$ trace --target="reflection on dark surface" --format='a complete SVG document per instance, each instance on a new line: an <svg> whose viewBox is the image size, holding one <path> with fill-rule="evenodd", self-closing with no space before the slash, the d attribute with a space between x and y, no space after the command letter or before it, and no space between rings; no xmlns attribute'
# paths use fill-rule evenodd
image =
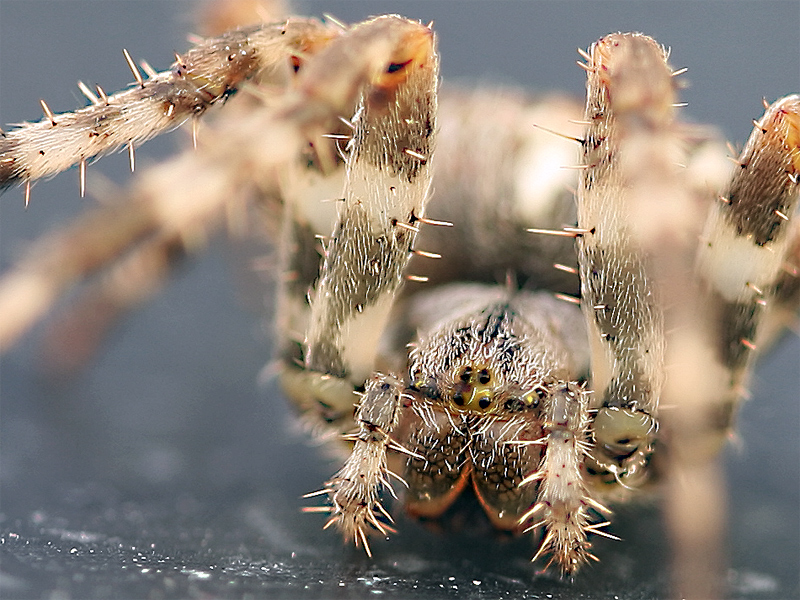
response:
<svg viewBox="0 0 800 600"><path fill-rule="evenodd" d="M534 549L530 539L506 539L489 532L479 522L447 535L398 515L398 536L373 543L374 561L321 528L324 517L300 514L301 495L318 488L338 465L303 436L273 381L259 387L258 374L270 357L268 328L241 306L241 285L231 267L240 257L219 239L204 258L187 266L160 298L119 326L95 364L70 381L53 381L40 361L40 338L32 336L0 362L1 430L0 594L4 598L366 597L571 598L649 598L665 596L669 555L657 505L620 507L611 530L626 541L597 540L600 562L569 583L536 573L528 561ZM467 3L455 11L445 3L402 2L395 4L311 3L309 12L329 11L349 21L389 9L435 22L440 34L445 76L501 72L502 77L580 91L582 84L573 49L616 29L642 29L675 48L676 66L691 66L691 115L721 124L728 136L743 140L765 94L770 100L800 88L784 49L797 46L796 19L770 19L771 35L745 35L766 22L756 4L738 3L739 14L721 28L715 3L594 4L591 24L584 4ZM72 109L75 78L99 79L108 90L122 87L130 76L121 57L103 55L124 45L162 67L191 26L174 15L184 3L1 3L0 8L0 122L38 117L37 98L46 97L56 110ZM767 358L755 382L753 399L742 412L740 449L727 452L730 521L731 597L797 598L800 551L798 512L798 341L795 336ZM4 270L31 239L91 201L77 198L77 175L70 173L35 187L32 207L24 212L18 190L2 196L0 256ZM122 180L125 160L111 157L100 165L110 177ZM747 63L740 46L750 44L754 59L766 56L771 68ZM724 70L730 60L745 77L707 73L708 65ZM542 60L544 49L552 46L564 64ZM800 17L794 1L769 5ZM517 29L535 26L543 30L531 41ZM164 154L173 142L154 142L152 152ZM67 67L56 63L64 57L87 61ZM737 42L705 38L719 30ZM526 40L505 48L510 38ZM733 84L748 91L727 92Z"/></svg>

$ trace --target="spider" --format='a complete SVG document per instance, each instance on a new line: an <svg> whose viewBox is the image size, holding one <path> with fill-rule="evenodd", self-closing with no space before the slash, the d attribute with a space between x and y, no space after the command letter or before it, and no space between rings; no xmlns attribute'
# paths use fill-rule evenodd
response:
<svg viewBox="0 0 800 600"><path fill-rule="evenodd" d="M483 364L478 364L473 361L468 361L464 364L459 365L458 372L453 374L458 381L446 384L451 386L454 391L450 391L448 397L449 406L453 409L445 413L451 415L449 416L466 414L473 416L480 413L481 410L485 411L489 411L493 410L493 406L483 407L480 404L482 400L487 400L491 402L495 402L494 396L489 393L482 395L474 390L486 391L488 386L492 385L493 379L498 378L499 374L497 365ZM577 565L584 561L588 554L583 554L584 550L588 553L588 548L582 541L577 544L577 556L568 555L569 553L563 554L564 560L556 559L566 571L570 572L575 569ZM530 389L526 391L536 391L537 398L541 394L540 400L545 403L549 400L557 396L557 394L554 390L549 382L538 382L535 384L527 383ZM441 395L439 391L427 391L423 389L427 384L417 383L412 381L408 381L401 386L405 392L407 387L410 392L424 392L424 397L430 397L431 400L437 400L436 395ZM458 398L459 391L456 391L456 387L463 384L464 390L461 391L472 395L471 400L466 400L467 403L474 401L475 405L472 413L467 410L460 412L463 407L459 408L454 407L459 405ZM584 401L578 399L584 397L585 393L582 389L567 387L567 394L571 400L566 404L575 405L579 404ZM515 307L515 311L520 309L513 302L518 302L527 301L527 296L521 293L518 295L513 295L513 301L510 296L501 302ZM361 526L356 526L349 532L356 540L362 542L366 545L366 539L363 534L364 528ZM592 498L587 496L588 509L591 509L598 513L604 513L604 508ZM530 474L537 472L534 463L538 463L541 457L537 456L531 460L531 463L520 469ZM627 485L623 479L628 475L625 473L610 473L615 483ZM519 395L523 403L533 407L536 402L533 397L525 398L526 395L521 388ZM375 381L383 385L389 384L395 386L394 381L403 377L400 373L395 372L395 378L391 380L384 378ZM562 556L552 545L545 543L542 547L545 554L555 551L555 557ZM535 435L531 434L527 440L531 442L540 440L545 436L543 430L539 430ZM412 453L411 460L420 460L420 449L405 449ZM376 521L368 518L379 530L387 524L381 520ZM498 515L502 510L494 512L493 515L490 509L490 517L493 516L496 520L501 521L503 517ZM328 420L334 420L340 416L332 414L324 414L323 417ZM484 292L473 289L468 292L471 296L479 296ZM530 491L537 489L537 483L531 481L527 487ZM519 431L514 431L512 437L514 441L520 441ZM425 514L426 508L418 506L415 509L418 513ZM427 413L423 414L424 411L419 413L419 418L423 420L428 417ZM566 317L558 316L557 320L573 320L569 317ZM588 530L594 526L587 524L580 529ZM566 303L563 308L553 309L557 311L568 310ZM407 441L404 437L399 443L405 447ZM501 286L505 294L509 294L507 286ZM340 480L333 480L332 486L335 488ZM594 418L584 415L579 417L584 420ZM413 216L425 218L420 211ZM440 299L436 303L440 305L447 301ZM542 444L531 444L530 447L535 448ZM514 444L507 444L507 448L514 448ZM484 503L491 503L491 500L487 500L484 496ZM414 224L413 220L409 219L411 222L406 224L413 226ZM479 431L485 425L480 425L476 428ZM427 338L423 338L422 345L424 346ZM586 235L580 231L575 231L580 235ZM652 428L650 424L647 424L648 431ZM496 272L489 277L497 277ZM490 319L491 311L487 315L487 319ZM334 506L338 502L334 496ZM435 508L431 511L434 513L439 509ZM579 439L583 434L574 436ZM410 154L412 159L417 158ZM498 292L491 291L492 295ZM572 354L578 353L576 349ZM432 429L438 429L434 425ZM339 500L339 505L341 508L341 501ZM504 313L507 317L509 313ZM419 362L424 362L421 358ZM493 451L498 451L496 447ZM517 526L516 521L513 526ZM599 531L599 529L594 529L594 531ZM520 448L525 447L529 446L520 446ZM529 505L533 506L532 501ZM478 444L473 441L472 444ZM426 366L423 364L421 368ZM434 419L437 417L429 417ZM446 299L446 296L441 297ZM458 328L463 330L463 327ZM582 429L579 426L578 430ZM463 450L458 451L463 453ZM459 481L464 481L460 478ZM579 225L578 229L581 229ZM473 484L478 486L479 484ZM425 446L425 444L420 445Z"/></svg>

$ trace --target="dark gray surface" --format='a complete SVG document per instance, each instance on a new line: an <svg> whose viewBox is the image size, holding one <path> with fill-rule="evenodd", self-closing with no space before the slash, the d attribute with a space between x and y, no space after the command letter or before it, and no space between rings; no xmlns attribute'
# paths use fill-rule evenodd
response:
<svg viewBox="0 0 800 600"><path fill-rule="evenodd" d="M321 528L321 517L299 514L300 495L316 488L337 466L298 432L287 407L273 383L257 386L257 374L270 357L268 329L243 304L238 251L217 240L207 254L182 271L161 297L118 327L94 364L70 382L53 383L41 361L41 339L34 334L0 362L0 470L1 594L3 598L362 597L388 595L403 597L651 598L663 595L669 555L656 507L620 509L613 528L626 542L598 541L601 564L586 571L572 584L535 576L527 561L532 551L528 540L499 540L482 528L445 537L400 517L400 534L387 542L375 542L372 562ZM742 143L765 95L769 99L800 90L800 6L797 2L671 3L429 2L307 2L306 13L330 12L348 21L387 11L436 22L446 78L465 77L581 93L583 81L574 52L608 31L639 29L673 47L673 65L690 67L687 115L718 124L732 140ZM39 118L38 98L45 98L55 111L72 109L82 102L74 81L100 82L107 90L119 89L131 79L119 49L123 47L163 69L174 51L185 49L184 34L193 29L188 2L50 2L0 0L0 123ZM800 344L794 336L765 358L754 383L753 399L743 410L737 449L727 452L733 597L798 598L800 464L798 396ZM4 270L31 239L93 202L78 198L75 170L34 187L31 208L23 211L21 190L10 190L0 200L0 261ZM178 132L165 142L155 141L137 154L140 167L166 153L185 135ZM92 168L121 183L125 178L125 155L107 158Z"/></svg>

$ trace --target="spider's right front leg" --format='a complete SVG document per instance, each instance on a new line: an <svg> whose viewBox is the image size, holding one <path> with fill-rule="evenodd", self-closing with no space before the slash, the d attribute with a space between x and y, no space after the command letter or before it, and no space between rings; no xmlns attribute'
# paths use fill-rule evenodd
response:
<svg viewBox="0 0 800 600"><path fill-rule="evenodd" d="M282 374L283 384L307 414L321 416L326 422L345 424L352 418L355 395L375 368L380 339L404 277L420 222L424 222L425 207L430 193L432 153L435 129L438 63L431 29L397 17L384 17L371 22L372 28L397 42L390 59L366 88L352 123L354 131L346 150L346 183L332 235L324 244L324 264L310 297L310 310L301 369L288 364Z"/></svg>

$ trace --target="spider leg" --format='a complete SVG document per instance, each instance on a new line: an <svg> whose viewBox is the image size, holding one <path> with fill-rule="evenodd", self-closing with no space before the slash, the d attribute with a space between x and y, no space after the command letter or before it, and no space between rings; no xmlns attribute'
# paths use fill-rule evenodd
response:
<svg viewBox="0 0 800 600"><path fill-rule="evenodd" d="M685 171L683 133L674 120L675 84L663 49L651 39L637 34L615 34L602 39L591 48L588 68L587 141L584 180L579 192L579 226L586 232L578 242L584 305L593 351L593 385L597 393L597 411L590 427L595 442L588 465L599 475L590 479L609 495L627 495L646 480L651 459L666 455L666 477L668 485L667 518L675 552L673 566L675 593L682 596L717 597L721 580L722 486L714 455L698 419L721 396L723 375L713 360L708 312L693 273L694 249L702 216L689 188ZM658 424L665 425L658 438L662 452L652 455ZM660 413L659 401L676 408ZM608 288L614 293L601 296Z"/></svg>
<svg viewBox="0 0 800 600"><path fill-rule="evenodd" d="M680 270L697 276L681 280L674 263L667 273L673 285L661 285L673 331L669 339L668 365L681 375L668 377L663 400L677 408L664 414L665 431L663 437L667 444L667 521L674 551L673 582L676 596L718 597L724 584L724 559L719 550L724 536L724 482L715 457L728 435L747 383L760 325L775 309L773 305L791 306L796 280L782 268L788 253L795 252L796 234L787 218L796 214L799 189L797 180L800 163L800 98L790 95L768 108L746 146L725 192L711 209L696 260L692 242L670 249L670 255L677 256ZM661 252L661 266L675 262Z"/></svg>
<svg viewBox="0 0 800 600"><path fill-rule="evenodd" d="M790 225L788 250L775 284L775 293L769 309L764 316L762 322L759 326L756 341L756 345L760 352L771 345L775 338L787 328L791 328L795 331L800 331L798 317L800 310L800 219L795 218Z"/></svg>
<svg viewBox="0 0 800 600"><path fill-rule="evenodd" d="M108 271L94 281L64 320L59 321L47 341L60 369L76 367L93 351L104 332L117 316L154 294L186 251L196 249L206 232L217 227L218 218L209 219L205 231L190 231L185 224L170 228L155 214L160 198L169 193L184 201L184 220L202 222L206 205L201 201L194 210L196 189L190 183L197 172L204 182L208 174L232 184L227 194L234 199L253 175L245 173L240 164L225 172L228 162L208 155L207 145L194 155L178 157L144 175L147 182L132 189L123 203L96 209L70 227L38 243L2 286L2 305L17 304L10 314L19 316L0 331L0 349L9 346L51 303L64 288L108 266ZM281 24L240 29L200 43L182 56L169 72L157 73L148 67L148 79L143 79L129 59L139 85L108 97L99 87L97 95L82 83L78 85L93 104L76 112L54 115L44 102L46 119L38 123L24 123L0 137L0 188L50 175L80 162L82 195L85 183L86 159L128 145L133 160L133 146L178 125L189 116L197 117L217 101L227 99L249 79L276 84L287 77L290 55L296 63L307 60L340 32L312 19L295 19ZM72 351L64 353L59 341L65 334L71 338ZM182 173L184 184L176 186L175 173ZM261 97L253 110L264 110ZM200 198L207 197L214 186L200 193ZM123 252L127 254L118 264L112 264ZM223 194L217 204L231 202ZM14 292L25 292L14 300ZM91 314L90 326L83 322Z"/></svg>
<svg viewBox="0 0 800 600"><path fill-rule="evenodd" d="M591 426L595 444L589 464L602 475L603 468L623 487L637 487L646 473L659 420L666 425L659 437L669 452L666 472L670 485L668 518L675 548L675 582L680 594L710 597L717 593L723 564L718 549L722 533L722 483L714 459L728 429L746 379L757 323L772 295L792 238L788 221L797 207L798 132L797 96L776 102L759 122L723 199L712 210L696 261L695 251L703 203L694 198L682 169L685 131L673 121L674 85L664 51L644 36L618 34L601 39L590 51L585 154L583 180L579 192L579 247L584 307L593 348L593 375L598 411ZM676 409L659 416L659 399Z"/></svg>
<svg viewBox="0 0 800 600"><path fill-rule="evenodd" d="M273 78L285 76L284 60L289 56L305 56L317 46L325 44L340 34L340 30L312 19L293 19L284 23L243 28L203 42L177 58L171 69L144 79L126 53L137 82L130 89L108 96L100 88L95 96L85 86L81 86L91 101L89 106L71 113L53 114L45 102L41 103L46 116L37 123L24 123L0 136L0 188L56 174L80 162L83 175L85 160L126 147L130 149L165 131L175 128L188 119L200 116L211 106L231 96L249 79L269 72Z"/></svg>
<svg viewBox="0 0 800 600"><path fill-rule="evenodd" d="M758 348L760 323L782 309L794 313L797 308L797 275L791 265L792 259L796 260L799 244L798 227L793 221L800 199L800 96L794 95L780 99L768 107L760 120L754 122L754 129L738 160L729 184L711 210L698 252L698 271L713 305L717 307L714 314L719 339L715 348L717 361L729 372L726 382L728 391L716 408L716 418L709 417L724 436L731 427L738 403L746 389L749 371Z"/></svg>
<svg viewBox="0 0 800 600"><path fill-rule="evenodd" d="M245 173L262 172L273 174L282 166L293 162L307 146L308 139L327 129L327 124L355 104L362 87L390 64L392 50L398 42L367 25L344 33L335 39L301 70L295 87L274 110L257 113L226 129L225 133L200 142L203 151L174 159L142 175L127 203L117 203L90 211L71 227L43 239L30 251L29 255L0 281L0 307L6 316L0 325L0 350L6 349L47 311L57 297L70 287L105 268L122 253L133 251L140 242L156 235L167 241L161 246L168 249L177 236L197 240L219 223L230 200L244 196ZM351 54L354 50L363 60L353 62ZM177 183L174 173L182 173ZM264 133L254 137L253 131Z"/></svg>
<svg viewBox="0 0 800 600"><path fill-rule="evenodd" d="M420 224L425 222L425 207L430 194L432 153L435 130L438 61L434 50L432 30L422 25L391 16L371 21L377 39L395 43L371 85L366 87L352 123L354 136L346 148L346 181L332 235L324 244L324 261L317 282L310 294L310 310L302 369L288 365L283 374L284 385L307 412L323 415L328 422L352 416L353 391L360 388L375 368L379 341L395 299L405 279L405 272Z"/></svg>
<svg viewBox="0 0 800 600"><path fill-rule="evenodd" d="M586 118L589 123L583 146L583 173L578 191L578 251L582 289L582 302L592 349L592 383L597 411L593 421L593 435L596 443L591 453L594 470L602 474L604 483L630 487L644 476L657 429L658 403L664 381L665 344L663 314L656 296L646 254L633 222L637 215L639 193L654 183L644 175L651 171L634 162L654 148L677 163L672 125L673 83L664 50L652 39L640 34L613 34L599 40L589 51Z"/></svg>

